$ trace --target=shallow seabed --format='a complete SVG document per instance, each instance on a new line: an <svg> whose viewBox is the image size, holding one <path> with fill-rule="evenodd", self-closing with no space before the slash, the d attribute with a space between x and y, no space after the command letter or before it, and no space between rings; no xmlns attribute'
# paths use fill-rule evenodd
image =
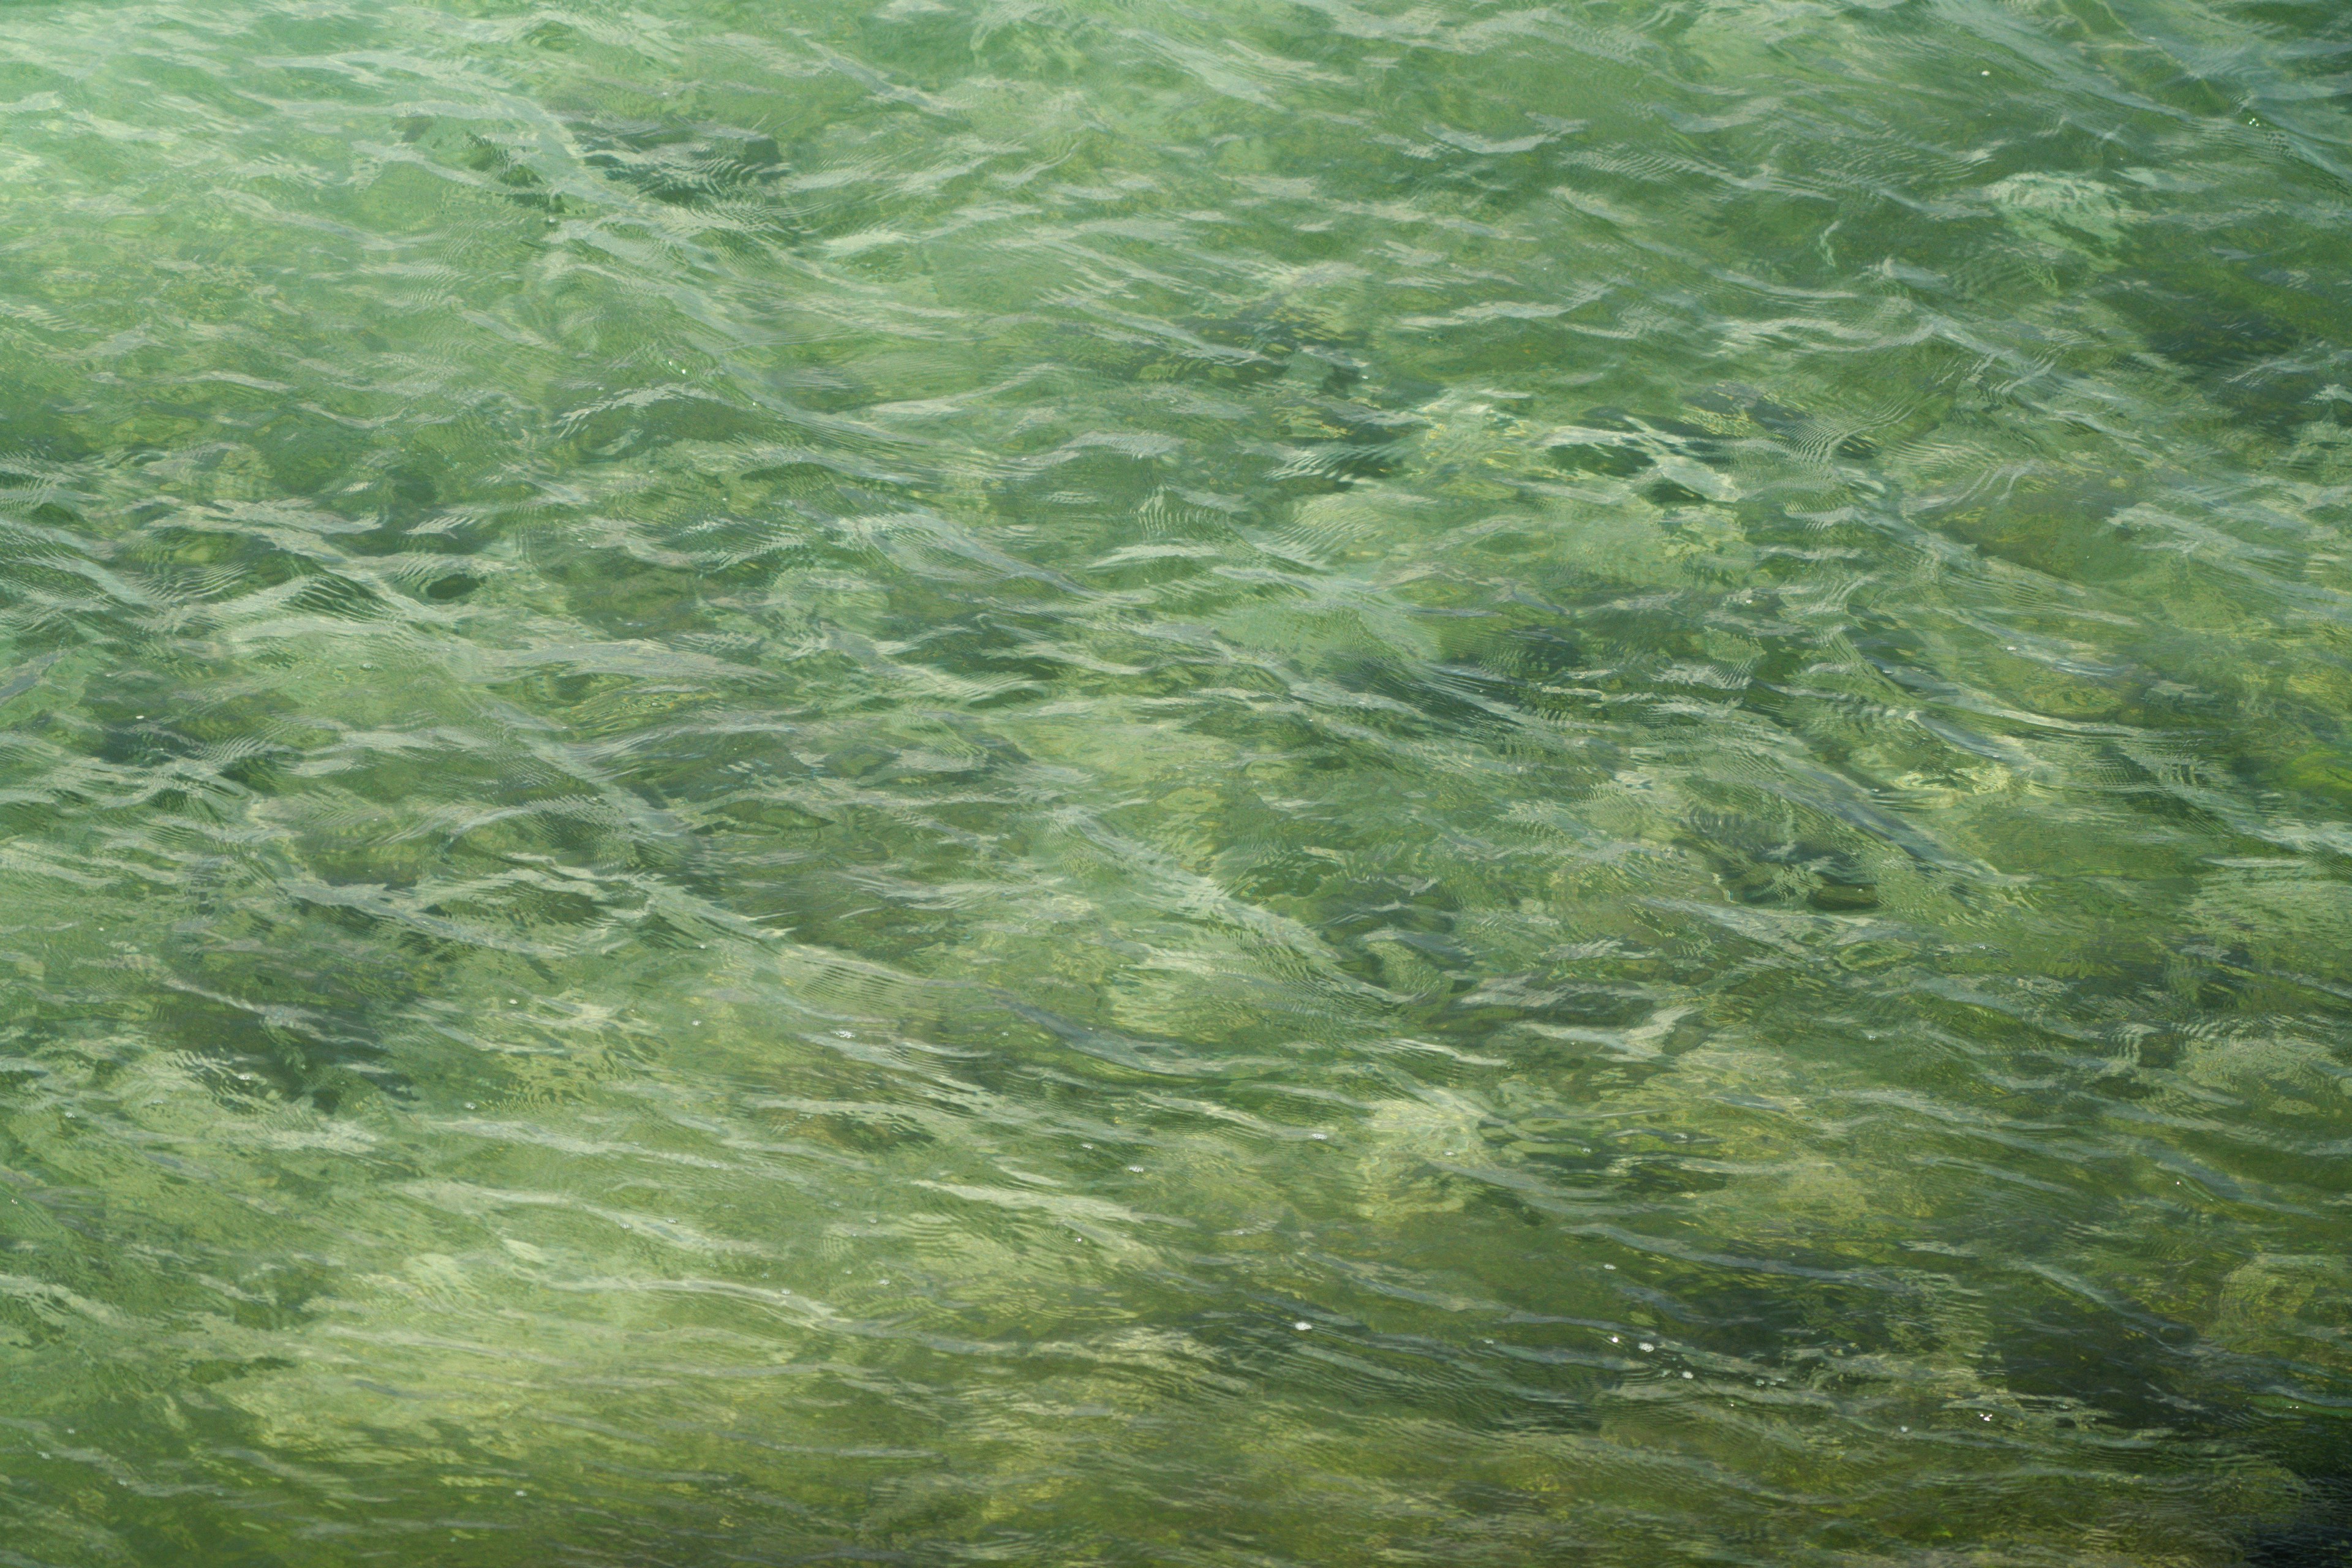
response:
<svg viewBox="0 0 2352 1568"><path fill-rule="evenodd" d="M20 0L0 18L0 1560L14 1565L1432 1564L2338 1564L2352 1545L2352 17L2336 0L888 1L542 5L488 0Z"/></svg>

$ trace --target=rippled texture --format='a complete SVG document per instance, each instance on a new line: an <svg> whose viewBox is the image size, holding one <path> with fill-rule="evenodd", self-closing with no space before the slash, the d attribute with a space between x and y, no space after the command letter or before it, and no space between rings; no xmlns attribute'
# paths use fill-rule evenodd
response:
<svg viewBox="0 0 2352 1568"><path fill-rule="evenodd" d="M2 13L0 238L0 1560L14 1564L1559 1563L2337 1565L2352 1543L2352 16L2332 0L1503 0L524 4L20 0Z"/></svg>

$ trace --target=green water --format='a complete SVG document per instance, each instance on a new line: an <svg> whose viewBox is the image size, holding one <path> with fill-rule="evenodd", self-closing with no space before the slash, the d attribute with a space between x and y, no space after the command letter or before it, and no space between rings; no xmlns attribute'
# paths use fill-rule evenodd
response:
<svg viewBox="0 0 2352 1568"><path fill-rule="evenodd" d="M0 32L0 1564L35 1565L1493 1564L2341 1565L2352 1551L2352 17L2336 0L669 0L656 5L322 0L14 0Z"/></svg>

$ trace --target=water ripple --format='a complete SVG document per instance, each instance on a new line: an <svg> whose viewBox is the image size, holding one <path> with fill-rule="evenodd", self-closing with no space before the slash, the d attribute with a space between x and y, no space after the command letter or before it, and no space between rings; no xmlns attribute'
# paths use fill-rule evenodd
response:
<svg viewBox="0 0 2352 1568"><path fill-rule="evenodd" d="M27 1563L1211 1562L2332 1563L2352 1537L2341 1220L2352 1142L2347 361L2342 16L2305 0L1922 5L963 4L606 10L53 0L0 26L0 1353L12 1552Z"/></svg>

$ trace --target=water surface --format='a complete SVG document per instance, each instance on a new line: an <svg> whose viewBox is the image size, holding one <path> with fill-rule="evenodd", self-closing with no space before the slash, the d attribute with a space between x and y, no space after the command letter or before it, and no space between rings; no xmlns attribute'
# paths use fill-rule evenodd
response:
<svg viewBox="0 0 2352 1568"><path fill-rule="evenodd" d="M1416 1564L2340 1564L2352 1529L2352 16L2330 0L1244 0L528 3L501 0L16 0L0 16L0 1561L26 1565Z"/></svg>

